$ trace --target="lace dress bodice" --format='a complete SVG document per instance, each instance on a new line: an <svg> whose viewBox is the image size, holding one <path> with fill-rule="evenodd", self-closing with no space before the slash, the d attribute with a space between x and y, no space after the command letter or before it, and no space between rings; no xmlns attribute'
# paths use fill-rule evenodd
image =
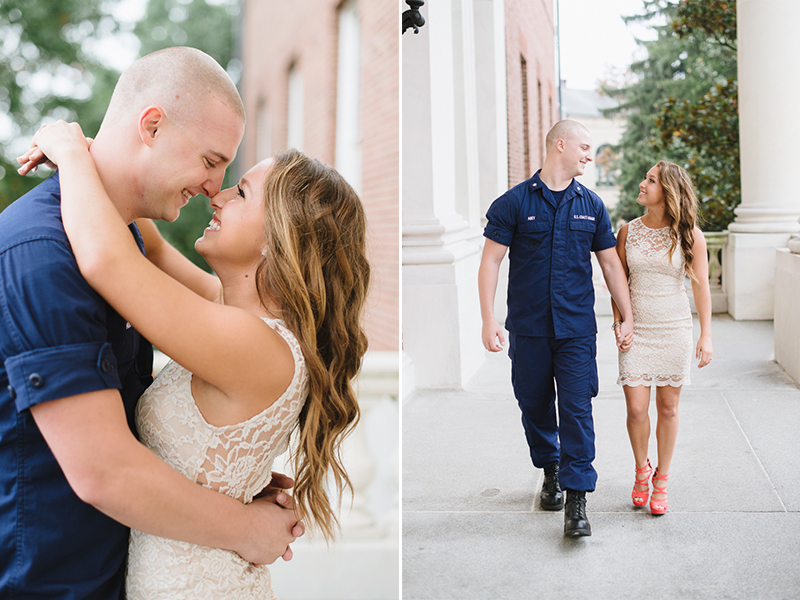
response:
<svg viewBox="0 0 800 600"><path fill-rule="evenodd" d="M192 397L191 386L192 374L173 361L164 368L138 402L136 420L142 443L178 471L193 481L247 503L269 484L273 460L287 449L289 436L296 424L307 394L307 372L298 341L279 319L264 319L266 323L284 338L291 349L295 365L294 375L286 391L268 408L244 422L226 426L213 426L206 421ZM208 548L158 537L132 530L126 579L127 597L133 600L148 599L273 598L267 567L256 567L230 551Z"/></svg>
<svg viewBox="0 0 800 600"><path fill-rule="evenodd" d="M631 301L636 302L640 321L652 319L660 323L678 316L684 316L688 301L685 291L685 266L683 254L679 245L673 251L671 261L669 255L671 240L668 228L652 229L645 226L639 218L630 223L626 240L626 255L630 278ZM641 305L645 301L649 303L654 297L659 299L656 306L651 308Z"/></svg>
<svg viewBox="0 0 800 600"><path fill-rule="evenodd" d="M639 218L629 222L625 245L634 328L634 342L630 350L619 354L620 373L618 383L622 385L662 385L680 386L689 382L692 338L692 321L690 307L685 287L685 263L679 243L669 257L671 240L668 228L653 229L648 227Z"/></svg>

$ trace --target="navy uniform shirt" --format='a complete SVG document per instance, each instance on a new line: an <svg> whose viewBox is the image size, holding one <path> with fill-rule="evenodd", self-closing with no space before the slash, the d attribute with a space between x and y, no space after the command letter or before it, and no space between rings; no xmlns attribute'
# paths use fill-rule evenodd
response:
<svg viewBox="0 0 800 600"><path fill-rule="evenodd" d="M30 407L63 397L111 388L120 389L131 430L135 406L139 396L152 380L152 347L82 279L61 222L59 179L54 175L0 213L0 598L118 599L122 596L128 529L77 498L31 416ZM142 251L144 245L134 224L130 227Z"/></svg>
<svg viewBox="0 0 800 600"><path fill-rule="evenodd" d="M617 246L605 205L598 196L573 179L558 203L542 182L538 171L532 178L512 188L489 206L484 236L509 248L508 314L505 328L517 335L562 338L582 337L597 333L594 311L594 292L592 278L591 253Z"/></svg>

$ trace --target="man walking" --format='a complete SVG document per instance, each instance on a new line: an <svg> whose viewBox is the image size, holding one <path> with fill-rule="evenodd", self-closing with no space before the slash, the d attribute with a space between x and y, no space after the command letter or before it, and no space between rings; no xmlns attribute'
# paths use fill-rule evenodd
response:
<svg viewBox="0 0 800 600"><path fill-rule="evenodd" d="M591 252L595 252L611 295L622 313L622 323L615 326L618 347L627 351L632 341L632 319L627 278L615 249L616 241L603 200L574 179L583 174L586 164L592 160L590 133L579 123L567 120L557 123L547 135L545 164L532 178L512 188L492 204L487 213L486 237L479 273L479 289L482 318L482 342L489 351L499 352L505 342L503 332L494 315L494 301L501 260L509 250L508 313L505 325L509 332L509 356L512 362L512 385L522 413L522 421L534 466L544 469L545 475L539 501L543 510L561 510L564 506L562 488L567 490L564 536L591 536L591 528L586 513L586 493L595 490L597 475L592 463L596 454L591 400L597 395L596 337Z"/></svg>

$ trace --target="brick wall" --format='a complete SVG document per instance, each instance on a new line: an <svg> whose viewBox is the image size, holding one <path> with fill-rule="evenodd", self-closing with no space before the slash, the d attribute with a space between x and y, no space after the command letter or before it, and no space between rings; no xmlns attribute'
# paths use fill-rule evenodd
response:
<svg viewBox="0 0 800 600"><path fill-rule="evenodd" d="M558 108L555 72L555 53L553 40L555 35L553 4L552 0L505 0L507 79L509 188L526 179L526 173L532 174L541 167L544 159L544 139L548 130L556 121ZM527 115L523 114L523 105L527 103ZM523 81L527 81L527 90L523 90ZM528 131L527 145L523 134ZM524 67L526 71L526 77L521 73ZM530 158L526 166L526 153Z"/></svg>
<svg viewBox="0 0 800 600"><path fill-rule="evenodd" d="M287 146L288 72L293 64L302 71L304 90L304 132L303 151L331 165L335 164L338 10L341 0L245 0L243 4L242 60L243 66L241 89L249 122L240 152L243 166L248 167L256 162L256 124L260 106L265 105L269 116L271 136L270 145L273 153ZM399 16L396 0L359 0L358 9L361 26L361 66L362 198L368 217L370 256L373 267L373 286L367 309L366 322L371 350L399 350Z"/></svg>

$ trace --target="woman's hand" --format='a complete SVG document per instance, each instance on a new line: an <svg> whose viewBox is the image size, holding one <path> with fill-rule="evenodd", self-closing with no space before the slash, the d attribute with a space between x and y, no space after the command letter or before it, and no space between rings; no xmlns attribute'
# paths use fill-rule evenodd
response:
<svg viewBox="0 0 800 600"><path fill-rule="evenodd" d="M57 165L48 159L38 147L34 146L21 156L17 158L17 162L23 165L18 169L18 173L23 176L36 171L40 165L44 164L44 165L53 170L57 169Z"/></svg>
<svg viewBox="0 0 800 600"><path fill-rule="evenodd" d="M701 336L697 344L696 351L696 358L700 361L697 367L701 368L707 365L711 362L713 355L713 346L710 337Z"/></svg>
<svg viewBox="0 0 800 600"><path fill-rule="evenodd" d="M34 136L30 150L16 159L22 166L17 170L22 176L34 171L42 164L54 169L69 152L87 152L92 140L85 137L78 123L67 123L62 120L49 125L43 125Z"/></svg>
<svg viewBox="0 0 800 600"><path fill-rule="evenodd" d="M622 352L627 352L631 347L633 343L633 325L629 322L621 321L614 329L618 350Z"/></svg>

